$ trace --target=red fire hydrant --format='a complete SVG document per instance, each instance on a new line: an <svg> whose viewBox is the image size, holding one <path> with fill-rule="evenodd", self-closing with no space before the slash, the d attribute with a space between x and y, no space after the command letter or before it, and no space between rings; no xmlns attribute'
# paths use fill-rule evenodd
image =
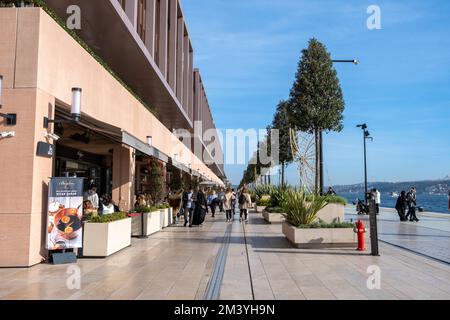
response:
<svg viewBox="0 0 450 320"><path fill-rule="evenodd" d="M360 251L365 251L364 233L366 233L366 229L364 226L363 222L360 220L357 221L354 230L355 233L357 233L358 239L358 246L357 250Z"/></svg>

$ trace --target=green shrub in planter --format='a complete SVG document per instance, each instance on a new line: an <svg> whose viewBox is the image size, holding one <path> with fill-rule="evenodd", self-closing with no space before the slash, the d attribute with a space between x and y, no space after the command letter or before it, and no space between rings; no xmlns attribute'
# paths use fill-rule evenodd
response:
<svg viewBox="0 0 450 320"><path fill-rule="evenodd" d="M152 206L142 206L144 207L140 207L135 210L135 212L140 213L147 213L154 212L159 210L159 208Z"/></svg>
<svg viewBox="0 0 450 320"><path fill-rule="evenodd" d="M314 221L319 211L323 209L328 203L326 197L318 197L314 195L307 195L305 190L296 191L294 190L287 190L286 193L286 197L284 202L282 206L283 210L282 214L286 217L287 222L294 226L298 227L304 225L311 225Z"/></svg>
<svg viewBox="0 0 450 320"><path fill-rule="evenodd" d="M325 199L328 203L335 204L341 204L345 206L348 203L346 199L342 197L338 196L335 196L327 195L325 196L314 196L317 198ZM313 195L308 195L307 197L308 201Z"/></svg>
<svg viewBox="0 0 450 320"><path fill-rule="evenodd" d="M328 203L338 204L342 204L342 205L346 206L348 202L345 198L338 196L333 196L329 195L331 196L325 196L326 200L327 198Z"/></svg>
<svg viewBox="0 0 450 320"><path fill-rule="evenodd" d="M257 207L258 206L265 206L265 207L269 206L271 202L270 199L264 198L261 199L256 202Z"/></svg>
<svg viewBox="0 0 450 320"><path fill-rule="evenodd" d="M257 199L261 199L264 195L272 195L272 194L276 188L275 186L271 185L260 185L262 186L257 186L253 191L254 194L256 195Z"/></svg>
<svg viewBox="0 0 450 320"><path fill-rule="evenodd" d="M0 7L23 7L33 6L34 4L35 3L31 0L19 0L21 1L15 0L0 0Z"/></svg>
<svg viewBox="0 0 450 320"><path fill-rule="evenodd" d="M96 216L91 218L88 222L93 223L108 223L116 221L125 219L128 217L126 213L122 212L118 212L116 213L115 213L107 215Z"/></svg>
<svg viewBox="0 0 450 320"><path fill-rule="evenodd" d="M167 203L163 203L156 206L156 208L160 210L163 209L169 209L170 207L171 206Z"/></svg>
<svg viewBox="0 0 450 320"><path fill-rule="evenodd" d="M312 223L312 224L296 226L299 228L302 229L311 229L324 228L335 229L350 228L354 228L356 224L349 222L340 222L336 219L331 223L326 223L322 221Z"/></svg>
<svg viewBox="0 0 450 320"><path fill-rule="evenodd" d="M286 193L288 190L292 190L289 188L285 188L279 187L274 189L272 194L271 195L271 201L270 206L273 207L281 207L284 202L286 198Z"/></svg>
<svg viewBox="0 0 450 320"><path fill-rule="evenodd" d="M274 207L270 206L265 209L266 212L271 213L281 213L283 212L283 208L281 207Z"/></svg>

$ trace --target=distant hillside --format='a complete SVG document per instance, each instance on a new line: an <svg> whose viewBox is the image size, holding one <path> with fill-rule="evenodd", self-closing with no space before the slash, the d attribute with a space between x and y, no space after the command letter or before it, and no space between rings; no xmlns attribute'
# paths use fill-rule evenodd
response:
<svg viewBox="0 0 450 320"><path fill-rule="evenodd" d="M422 193L442 195L447 195L450 189L450 178L445 176L445 179L441 180L414 181L406 182L373 182L369 183L369 189L374 187L378 189L381 193L387 193L396 192L398 193L403 190L407 191L413 186L417 187L417 193ZM364 185L362 182L361 184L345 185L341 185L333 186L334 190L338 193L343 192L360 193L364 193Z"/></svg>

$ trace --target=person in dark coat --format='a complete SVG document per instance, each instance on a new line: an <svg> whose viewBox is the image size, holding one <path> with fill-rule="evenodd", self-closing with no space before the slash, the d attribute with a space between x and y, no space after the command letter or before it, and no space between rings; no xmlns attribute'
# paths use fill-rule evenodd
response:
<svg viewBox="0 0 450 320"><path fill-rule="evenodd" d="M205 190L201 189L200 189L197 194L197 198L196 199L194 212L193 219L190 226L195 225L200 225L204 222L207 212L207 199L205 194Z"/></svg>
<svg viewBox="0 0 450 320"><path fill-rule="evenodd" d="M396 205L395 207L397 211L400 218L400 221L407 221L407 219L405 215L407 206L407 201L406 192L402 190L400 195L397 199Z"/></svg>
<svg viewBox="0 0 450 320"><path fill-rule="evenodd" d="M406 197L407 197L408 212L406 216L406 218L407 220L409 216L411 222L416 221L414 222L419 222L419 220L416 215L417 198L416 197L416 188L414 187L412 187L410 191L408 193Z"/></svg>

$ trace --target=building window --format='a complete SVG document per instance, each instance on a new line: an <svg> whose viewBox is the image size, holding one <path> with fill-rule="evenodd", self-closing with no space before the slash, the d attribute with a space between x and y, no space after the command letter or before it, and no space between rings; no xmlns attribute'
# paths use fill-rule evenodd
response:
<svg viewBox="0 0 450 320"><path fill-rule="evenodd" d="M137 31L142 40L145 41L146 17L146 0L138 0L138 7L137 26Z"/></svg>

